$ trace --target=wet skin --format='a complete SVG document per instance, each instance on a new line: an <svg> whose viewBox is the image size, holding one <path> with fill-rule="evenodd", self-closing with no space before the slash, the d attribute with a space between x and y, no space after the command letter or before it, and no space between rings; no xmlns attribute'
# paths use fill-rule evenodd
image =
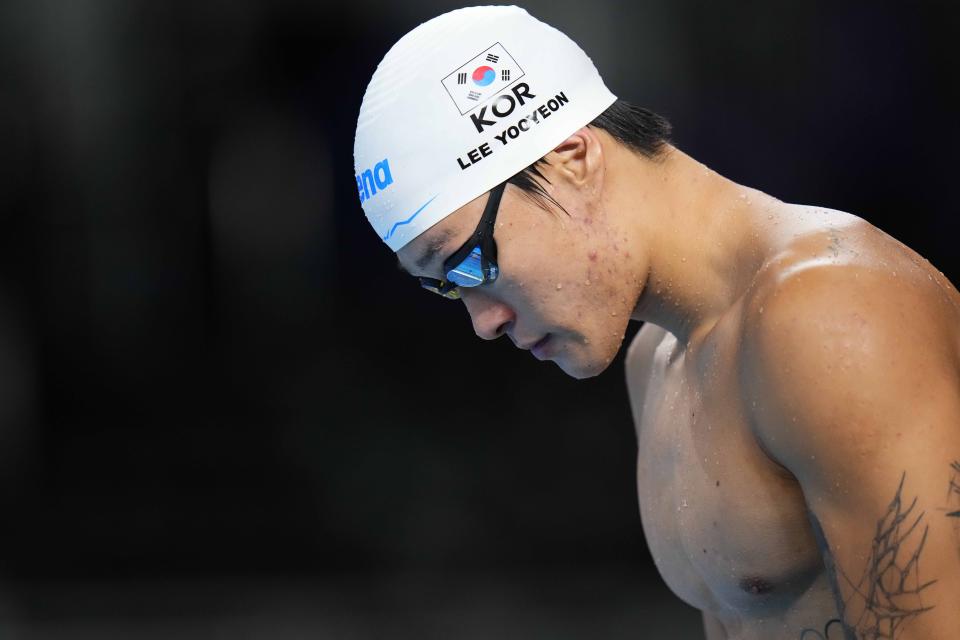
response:
<svg viewBox="0 0 960 640"><path fill-rule="evenodd" d="M595 161L600 148L596 136L587 133L588 145L581 139L550 154L555 166L550 168L551 193L568 211L542 209L511 184L503 193L494 233L498 249L499 278L490 285L462 289L462 301L471 317L476 334L485 340L505 336L526 350L549 335L549 344L534 353L542 359L549 359L571 375L580 378L596 375L606 368L621 347L626 329L644 285L644 253L630 240L635 230L611 212L619 210L597 183L597 171L585 176L583 163ZM401 266L412 275L440 278L443 261L473 234L486 203L487 193L469 202L396 253Z"/></svg>
<svg viewBox="0 0 960 640"><path fill-rule="evenodd" d="M638 441L637 483L643 529L656 564L667 585L686 602L702 611L707 639L832 638L947 638L956 635L960 546L957 511L960 501L960 402L960 295L944 276L920 256L859 218L835 211L770 203L766 205L787 232L784 244L771 253L742 297L694 344L681 344L672 334L650 323L642 328L628 351L627 376Z"/></svg>
<svg viewBox="0 0 960 640"><path fill-rule="evenodd" d="M550 338L536 353L577 378L602 373L618 350L630 319L646 322L627 352L627 383L638 439L637 484L643 529L654 560L668 588L703 613L708 639L832 638L952 639L960 622L960 487L960 417L960 294L927 260L857 216L834 210L789 204L725 179L675 149L658 163L639 159L586 127L550 154L550 193L566 206L570 215L543 212L508 185L496 227L501 277L493 285L463 290L463 301L478 335L488 340L506 335L523 349ZM481 195L397 253L402 265L413 274L440 277L439 266L474 230L485 200ZM432 240L444 238L435 260L420 266L415 262Z"/></svg>

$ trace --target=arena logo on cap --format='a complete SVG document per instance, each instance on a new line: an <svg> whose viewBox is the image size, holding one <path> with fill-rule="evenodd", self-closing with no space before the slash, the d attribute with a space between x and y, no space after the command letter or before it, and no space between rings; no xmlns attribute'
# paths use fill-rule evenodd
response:
<svg viewBox="0 0 960 640"><path fill-rule="evenodd" d="M523 70L501 44L497 42L459 67L443 79L442 83L461 115L465 115L484 103L525 75Z"/></svg>
<svg viewBox="0 0 960 640"><path fill-rule="evenodd" d="M390 186L394 181L390 170L388 159L384 158L371 169L366 169L362 173L355 175L355 178L358 189L360 201L362 203L377 194L378 190L383 190Z"/></svg>

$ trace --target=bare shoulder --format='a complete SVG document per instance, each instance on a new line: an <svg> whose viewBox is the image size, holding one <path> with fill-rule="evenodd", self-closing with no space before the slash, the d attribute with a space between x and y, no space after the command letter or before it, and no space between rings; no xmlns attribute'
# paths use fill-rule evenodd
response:
<svg viewBox="0 0 960 640"><path fill-rule="evenodd" d="M960 295L950 281L928 261L909 247L858 217L838 211L827 210L819 224L809 226L804 233L799 233L765 264L744 302L744 332L753 332L774 329L790 319L803 318L807 326L816 326L810 321L837 321L837 316L870 318L873 323L903 324L902 328L923 326L942 330L941 338L956 334L960 317Z"/></svg>
<svg viewBox="0 0 960 640"><path fill-rule="evenodd" d="M788 468L791 455L800 450L788 435L790 425L807 416L808 424L835 425L854 397L875 407L920 380L949 397L960 366L960 296L947 278L913 250L864 221L847 225L831 225L801 236L766 264L743 303L739 356L745 406L753 408L752 422L759 436Z"/></svg>

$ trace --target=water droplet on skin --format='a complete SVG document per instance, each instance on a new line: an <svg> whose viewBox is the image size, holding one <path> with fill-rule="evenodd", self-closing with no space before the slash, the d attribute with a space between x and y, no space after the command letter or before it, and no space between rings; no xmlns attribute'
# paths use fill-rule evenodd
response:
<svg viewBox="0 0 960 640"><path fill-rule="evenodd" d="M772 215L768 215L768 220L772 220L774 216Z"/></svg>
<svg viewBox="0 0 960 640"><path fill-rule="evenodd" d="M563 289L562 288L562 283L557 283L556 285L556 289L559 290Z"/></svg>
<svg viewBox="0 0 960 640"><path fill-rule="evenodd" d="M764 308L762 305L759 309L759 313L763 314L762 313L764 312Z"/></svg>
<svg viewBox="0 0 960 640"><path fill-rule="evenodd" d="M684 263L686 262L686 258L684 256L682 259L681 257L681 262L685 262Z"/></svg>
<svg viewBox="0 0 960 640"><path fill-rule="evenodd" d="M616 311L612 311L610 315L612 316L616 316L617 314L617 312Z"/></svg>

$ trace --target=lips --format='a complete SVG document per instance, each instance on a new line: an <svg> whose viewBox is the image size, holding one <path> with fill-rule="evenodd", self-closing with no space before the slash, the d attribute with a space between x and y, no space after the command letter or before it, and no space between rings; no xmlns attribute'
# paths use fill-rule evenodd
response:
<svg viewBox="0 0 960 640"><path fill-rule="evenodd" d="M550 344L551 335L547 334L533 345L530 350L533 355L539 360L543 360L547 357Z"/></svg>
<svg viewBox="0 0 960 640"><path fill-rule="evenodd" d="M515 340L514 341L516 347L523 350L530 350L536 346L540 344L546 339L547 334L540 339L536 341L532 342L520 343Z"/></svg>
<svg viewBox="0 0 960 640"><path fill-rule="evenodd" d="M520 342L511 335L511 339L517 348L530 351L536 358L542 360L548 356L547 350L551 347L551 334L547 333L537 341L533 342Z"/></svg>

